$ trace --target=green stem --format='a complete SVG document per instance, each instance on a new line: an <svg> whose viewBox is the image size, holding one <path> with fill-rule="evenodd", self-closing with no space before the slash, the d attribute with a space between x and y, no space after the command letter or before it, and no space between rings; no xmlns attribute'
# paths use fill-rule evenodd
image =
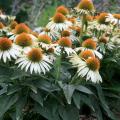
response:
<svg viewBox="0 0 120 120"><path fill-rule="evenodd" d="M85 21L86 15L83 15L82 18L82 23L81 32L80 36L82 36L84 32Z"/></svg>

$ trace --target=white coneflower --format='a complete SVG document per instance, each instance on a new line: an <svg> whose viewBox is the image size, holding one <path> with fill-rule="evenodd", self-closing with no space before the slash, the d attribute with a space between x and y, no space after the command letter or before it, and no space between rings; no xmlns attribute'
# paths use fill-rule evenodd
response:
<svg viewBox="0 0 120 120"><path fill-rule="evenodd" d="M113 14L114 18L118 19L117 20L117 24L119 24L120 26L120 14Z"/></svg>
<svg viewBox="0 0 120 120"><path fill-rule="evenodd" d="M30 29L26 24L22 23L18 24L15 26L15 29L13 29L11 34L13 35L9 38L15 41L16 38L19 34L24 33L28 34L32 39L32 40L36 41L38 39L33 35L31 34L31 30Z"/></svg>
<svg viewBox="0 0 120 120"><path fill-rule="evenodd" d="M72 25L72 23L66 19L66 18L63 14L59 13L56 13L53 17L51 21L48 23L46 27L52 30L61 31L66 29Z"/></svg>
<svg viewBox="0 0 120 120"><path fill-rule="evenodd" d="M82 61L80 57L76 55L72 55L74 56L71 56L70 61L72 63L73 67L77 67L78 68L77 73L77 75L83 77L84 78L85 77L87 81L89 80L95 83L103 82L102 81L102 79L99 73L100 63L100 62L97 58L93 57L88 57L88 59Z"/></svg>
<svg viewBox="0 0 120 120"><path fill-rule="evenodd" d="M11 61L12 57L13 59L17 59L17 58L20 54L20 48L18 47L13 43L12 42L11 40L5 37L1 38L0 39L0 60L4 60L2 61L6 63L7 61Z"/></svg>
<svg viewBox="0 0 120 120"><path fill-rule="evenodd" d="M50 37L48 35L44 34L45 35L39 35L38 37L38 41L41 48L48 50L50 48L51 48L52 41Z"/></svg>
<svg viewBox="0 0 120 120"><path fill-rule="evenodd" d="M106 22L108 22L114 25L119 24L120 24L120 23L113 15L109 13L106 17Z"/></svg>
<svg viewBox="0 0 120 120"><path fill-rule="evenodd" d="M100 53L96 50L97 48L97 44L94 40L90 39L88 39L82 42L82 47L80 47L76 48L76 51L80 51L79 50L83 51L88 49L92 51L93 51L93 52L99 59L103 59L101 58L103 57L101 53Z"/></svg>
<svg viewBox="0 0 120 120"><path fill-rule="evenodd" d="M24 48L25 47L31 46L33 44L33 40L32 39L29 35L30 34L24 33L20 33L22 34L19 34L16 38L14 42L17 44L15 45L18 45Z"/></svg>
<svg viewBox="0 0 120 120"><path fill-rule="evenodd" d="M64 15L65 15L69 14L69 10L64 6L62 5L58 7L57 6L56 12L60 13Z"/></svg>
<svg viewBox="0 0 120 120"><path fill-rule="evenodd" d="M47 35L54 41L58 38L60 37L60 33L57 31L46 28L38 35L45 35L46 34Z"/></svg>
<svg viewBox="0 0 120 120"><path fill-rule="evenodd" d="M66 30L65 30L61 32L61 36L63 37L67 37L71 40L73 41L71 42L79 41L78 37L77 37L74 35L73 35L72 31Z"/></svg>
<svg viewBox="0 0 120 120"><path fill-rule="evenodd" d="M30 71L31 75L32 73L39 74L44 73L44 74L50 70L51 68L52 63L48 58L48 57L43 54L40 48L32 48L24 54L18 59L17 58L16 65L17 63L19 68L20 67L23 71L23 68L26 72L29 71Z"/></svg>
<svg viewBox="0 0 120 120"><path fill-rule="evenodd" d="M81 14L86 14L93 13L95 10L92 0L81 0L80 2L75 9L78 11L76 12L79 12Z"/></svg>
<svg viewBox="0 0 120 120"><path fill-rule="evenodd" d="M98 41L97 50L98 50L103 53L105 54L105 50L103 50L105 49L112 50L116 47L115 46L112 41L110 41L109 37L106 37L105 36L101 37ZM104 45L104 49L103 49L103 45L101 49L101 46L99 45L103 44Z"/></svg>
<svg viewBox="0 0 120 120"><path fill-rule="evenodd" d="M77 53L72 49L72 42L69 38L65 37L63 37L59 39L58 42L58 46L56 48L56 52L59 54L62 52L66 53L68 56L72 54L73 54Z"/></svg>

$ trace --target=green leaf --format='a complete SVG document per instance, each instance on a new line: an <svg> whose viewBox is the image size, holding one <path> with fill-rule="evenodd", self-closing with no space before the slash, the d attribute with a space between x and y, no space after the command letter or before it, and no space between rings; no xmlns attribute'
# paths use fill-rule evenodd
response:
<svg viewBox="0 0 120 120"><path fill-rule="evenodd" d="M0 117L14 104L15 104L18 99L18 95L16 94L14 95L9 96L5 95L1 95L0 98Z"/></svg>
<svg viewBox="0 0 120 120"><path fill-rule="evenodd" d="M93 92L86 87L85 87L81 85L77 85L79 86L75 86L75 89L81 92L88 94L93 94Z"/></svg>
<svg viewBox="0 0 120 120"><path fill-rule="evenodd" d="M39 88L45 91L49 92L60 91L60 88L56 85L49 82L45 80L36 80L35 82L34 80L34 85Z"/></svg>
<svg viewBox="0 0 120 120"><path fill-rule="evenodd" d="M103 120L103 118L100 106L98 100L95 98L92 97L90 98L93 106L95 110L94 112L96 113L96 116L98 120Z"/></svg>
<svg viewBox="0 0 120 120"><path fill-rule="evenodd" d="M118 84L116 84L112 86L107 88L103 88L106 90L108 90L116 92L120 92L120 85Z"/></svg>
<svg viewBox="0 0 120 120"><path fill-rule="evenodd" d="M70 103L71 105L71 101L73 93L75 89L76 88L72 85L67 84L69 85L66 84L62 84L62 82L59 82L60 87L62 88L66 99L69 105Z"/></svg>
<svg viewBox="0 0 120 120"><path fill-rule="evenodd" d="M16 92L20 91L21 89L21 87L17 85L16 86L10 85L12 86L8 86L7 95L10 95L15 93Z"/></svg>
<svg viewBox="0 0 120 120"><path fill-rule="evenodd" d="M7 85L3 83L0 83L0 87L1 87L0 91L0 95L1 95L7 92Z"/></svg>
<svg viewBox="0 0 120 120"><path fill-rule="evenodd" d="M99 99L103 108L106 112L108 116L109 117L114 120L118 120L117 119L111 111L105 100L104 95L102 91L102 89L100 85L96 85L97 92L99 97Z"/></svg>
<svg viewBox="0 0 120 120"><path fill-rule="evenodd" d="M55 100L52 99L52 101L50 100L51 101L48 100L47 104L46 102L43 108L41 105L37 104L35 104L34 111L38 113L44 117L48 120L60 120L59 115L57 110L58 108L58 106Z"/></svg>
<svg viewBox="0 0 120 120"><path fill-rule="evenodd" d="M43 99L41 94L39 90L36 94L34 93L32 93L30 94L31 98L37 102L42 106L43 106Z"/></svg>
<svg viewBox="0 0 120 120"><path fill-rule="evenodd" d="M91 102L90 96L86 95L81 93L80 95L81 99L81 102L86 103L84 104L88 105L94 112L95 110L92 103ZM93 97L92 95L91 97Z"/></svg>
<svg viewBox="0 0 120 120"><path fill-rule="evenodd" d="M16 112L15 116L16 120L23 120L23 109L27 101L27 97L23 96L25 97L22 96L20 97L18 98L20 98L16 103Z"/></svg>
<svg viewBox="0 0 120 120"><path fill-rule="evenodd" d="M73 100L77 108L80 109L80 105L81 97L79 93L77 92L76 91L73 95Z"/></svg>
<svg viewBox="0 0 120 120"><path fill-rule="evenodd" d="M68 106L70 105L63 107L64 106L59 106L59 113L62 119L63 120L79 120L79 110L73 106Z"/></svg>
<svg viewBox="0 0 120 120"><path fill-rule="evenodd" d="M32 83L34 82L30 82L28 83L24 83L23 86L28 86L33 92L37 94L37 87Z"/></svg>

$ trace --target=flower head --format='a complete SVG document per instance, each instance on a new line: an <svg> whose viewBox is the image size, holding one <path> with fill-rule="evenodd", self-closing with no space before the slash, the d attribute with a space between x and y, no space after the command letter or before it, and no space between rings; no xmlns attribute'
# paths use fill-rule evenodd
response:
<svg viewBox="0 0 120 120"><path fill-rule="evenodd" d="M3 29L4 27L3 23L1 21L0 23L0 29Z"/></svg>
<svg viewBox="0 0 120 120"><path fill-rule="evenodd" d="M22 33L18 35L15 40L15 43L20 46L24 47L31 46L33 42L32 43L32 38L26 33Z"/></svg>
<svg viewBox="0 0 120 120"><path fill-rule="evenodd" d="M76 18L74 17L70 18L67 18L67 20L74 24L76 22Z"/></svg>
<svg viewBox="0 0 120 120"><path fill-rule="evenodd" d="M94 53L90 50L84 50L86 51L82 51L79 55L82 59L86 60L91 57L95 57Z"/></svg>
<svg viewBox="0 0 120 120"><path fill-rule="evenodd" d="M90 49L96 49L96 42L91 39L86 39L88 40L83 41L82 46L83 47Z"/></svg>
<svg viewBox="0 0 120 120"><path fill-rule="evenodd" d="M86 77L86 81L90 80L91 81L95 83L103 82L102 81L102 79L99 73L100 63L100 62L97 58L93 57L89 57L89 58L83 61L79 56L73 54L70 58L70 62L72 63L73 67L77 67L78 68L77 73L77 75L83 77L83 78Z"/></svg>
<svg viewBox="0 0 120 120"><path fill-rule="evenodd" d="M77 7L80 9L82 9L90 11L94 10L94 6L92 0L81 0Z"/></svg>
<svg viewBox="0 0 120 120"><path fill-rule="evenodd" d="M59 39L58 44L63 47L72 47L72 42L69 38L65 37L63 37Z"/></svg>
<svg viewBox="0 0 120 120"><path fill-rule="evenodd" d="M113 14L113 15L115 18L120 20L120 14Z"/></svg>
<svg viewBox="0 0 120 120"><path fill-rule="evenodd" d="M99 40L99 42L105 43L105 45L108 41L108 37L101 37Z"/></svg>
<svg viewBox="0 0 120 120"><path fill-rule="evenodd" d="M26 73L28 71L30 71L31 75L33 73L39 74L44 73L44 74L51 69L50 63L51 64L52 64L50 60L49 61L48 57L43 54L41 49L39 48L31 48L30 50L26 52L26 55L24 52L23 56L20 57L16 62L17 65L18 63L18 67L22 68L20 69L25 69Z"/></svg>
<svg viewBox="0 0 120 120"><path fill-rule="evenodd" d="M89 68L90 69L94 71L98 70L96 71L98 71L100 67L100 62L97 58L93 57L89 57L86 61L87 65Z"/></svg>
<svg viewBox="0 0 120 120"><path fill-rule="evenodd" d="M38 38L39 42L42 42L46 44L50 44L52 41L50 37L48 35L44 34L45 35L39 35Z"/></svg>
<svg viewBox="0 0 120 120"><path fill-rule="evenodd" d="M63 37L69 37L70 36L70 32L68 30L64 30L64 32L63 30L61 34L62 36Z"/></svg>
<svg viewBox="0 0 120 120"><path fill-rule="evenodd" d="M30 28L25 24L23 23L19 23L21 24L16 25L15 29L15 33L18 34L25 32L25 33L29 33L30 32Z"/></svg>
<svg viewBox="0 0 120 120"><path fill-rule="evenodd" d="M98 23L103 24L108 24L108 22L106 22L106 19L108 15L108 13L102 13L98 16L97 20L98 18Z"/></svg>
<svg viewBox="0 0 120 120"><path fill-rule="evenodd" d="M12 46L12 41L9 39L5 37L1 38L0 39L0 50L3 51L9 50Z"/></svg>
<svg viewBox="0 0 120 120"><path fill-rule="evenodd" d="M37 62L41 60L42 60L43 57L42 52L40 48L33 48L32 50L28 52L27 56L29 60L33 62Z"/></svg>
<svg viewBox="0 0 120 120"><path fill-rule="evenodd" d="M5 37L1 38L0 39L0 61L1 59L5 62L7 62L7 60L11 61L11 58L18 59L16 58L20 55L20 51L19 47L18 47L12 43L12 42L9 38Z"/></svg>
<svg viewBox="0 0 120 120"><path fill-rule="evenodd" d="M67 19L66 18L64 15L60 13L56 13L53 18L53 21L56 23L65 23L63 22Z"/></svg>
<svg viewBox="0 0 120 120"><path fill-rule="evenodd" d="M58 12L64 15L66 15L70 12L68 10L65 6L61 5L63 6L59 6L56 10L56 12Z"/></svg>

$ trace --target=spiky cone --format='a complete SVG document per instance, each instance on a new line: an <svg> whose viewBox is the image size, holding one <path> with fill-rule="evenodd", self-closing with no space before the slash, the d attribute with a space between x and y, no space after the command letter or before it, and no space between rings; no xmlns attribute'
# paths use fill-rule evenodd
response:
<svg viewBox="0 0 120 120"><path fill-rule="evenodd" d="M19 34L24 32L25 33L30 33L31 30L30 29L26 24L22 23L18 24L15 26L14 32L15 34Z"/></svg>
<svg viewBox="0 0 120 120"><path fill-rule="evenodd" d="M106 19L108 15L108 13L103 12L105 13L100 13L100 14L97 19L97 20L99 24L103 24L108 25L109 23L110 22L106 22Z"/></svg>
<svg viewBox="0 0 120 120"><path fill-rule="evenodd" d="M64 15L65 15L69 14L69 10L64 6L62 5L58 7L57 6L56 12L60 13Z"/></svg>

